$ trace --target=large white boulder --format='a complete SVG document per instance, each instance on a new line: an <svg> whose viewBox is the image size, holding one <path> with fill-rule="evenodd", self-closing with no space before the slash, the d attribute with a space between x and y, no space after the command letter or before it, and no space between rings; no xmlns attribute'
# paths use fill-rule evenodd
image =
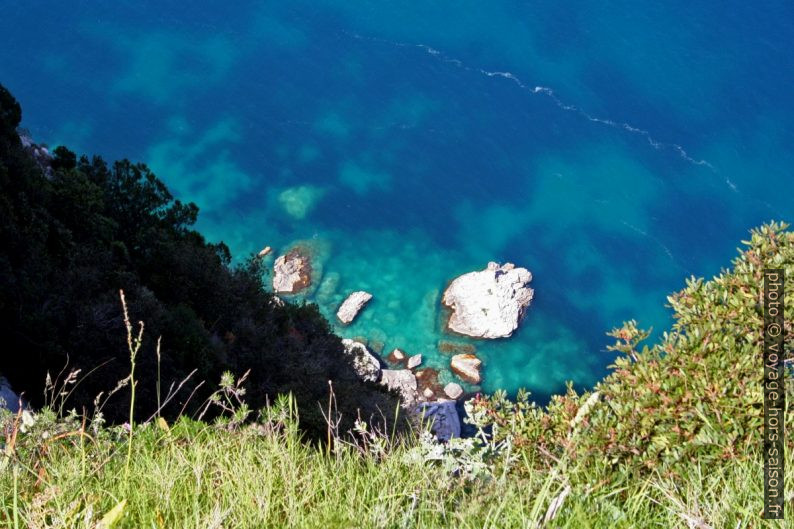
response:
<svg viewBox="0 0 794 529"><path fill-rule="evenodd" d="M527 286L532 281L532 274L525 268L515 267L511 262L501 266L497 263L491 261L486 269L465 274L453 280L444 293L442 303L453 310L448 325L449 329L455 332L473 337L494 339L511 336L516 329L533 297L533 290Z"/></svg>
<svg viewBox="0 0 794 529"><path fill-rule="evenodd" d="M349 324L353 321L365 304L371 300L373 296L369 293L364 291L356 291L349 295L340 306L337 312L337 318L345 325Z"/></svg>
<svg viewBox="0 0 794 529"><path fill-rule="evenodd" d="M370 352L364 344L350 339L343 339L342 341L346 354L352 357L354 368L359 377L366 381L378 382L381 378L381 368L380 363L376 357Z"/></svg>
<svg viewBox="0 0 794 529"><path fill-rule="evenodd" d="M450 365L453 372L464 380L473 384L479 384L481 381L480 368L482 364L482 361L472 354L460 354L452 357Z"/></svg>
<svg viewBox="0 0 794 529"><path fill-rule="evenodd" d="M294 294L308 287L311 283L311 265L308 253L304 253L299 249L293 249L286 254L278 257L275 261L274 265L273 288L276 293Z"/></svg>

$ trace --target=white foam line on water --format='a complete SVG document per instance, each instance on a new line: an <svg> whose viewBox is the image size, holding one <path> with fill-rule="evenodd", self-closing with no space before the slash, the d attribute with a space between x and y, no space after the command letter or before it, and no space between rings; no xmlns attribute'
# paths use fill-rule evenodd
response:
<svg viewBox="0 0 794 529"><path fill-rule="evenodd" d="M674 264L684 271L692 275L692 272L677 259L669 248L656 237L637 227L623 220L622 219L622 224L637 233L653 242L662 249Z"/></svg>
<svg viewBox="0 0 794 529"><path fill-rule="evenodd" d="M649 144L656 150L670 149L677 153L681 158L694 165L706 167L715 174L719 172L709 161L692 157L680 144L656 140L649 131L624 122L615 121L611 119L598 117L575 105L566 103L558 97L552 88L538 85L532 86L525 83L516 75L508 71L491 71L466 65L461 60L450 57L443 52L426 44L394 41L373 37L369 37L354 33L342 32L355 39L381 43L404 48L416 48L421 49L438 60L452 64L466 71L475 72L490 77L497 77L506 79L514 83L520 88L530 93L544 95L551 99L560 109L578 114L591 122L626 131L630 133L644 137ZM729 178L725 178L725 184L734 192L738 192L737 187Z"/></svg>

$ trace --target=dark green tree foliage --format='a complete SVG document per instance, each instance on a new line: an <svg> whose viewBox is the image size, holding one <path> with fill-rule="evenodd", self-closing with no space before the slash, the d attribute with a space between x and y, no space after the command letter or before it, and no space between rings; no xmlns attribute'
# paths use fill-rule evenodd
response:
<svg viewBox="0 0 794 529"><path fill-rule="evenodd" d="M193 388L202 380L207 382L191 399L187 409L194 412L226 369L238 375L252 370L246 387L248 404L256 409L280 393L293 392L298 403L302 427L312 438L324 435L327 427L319 409L327 407L331 379L345 430L359 414L371 420L393 416L398 400L378 387L361 381L355 374L341 344L315 306L276 305L263 286L264 271L254 258L241 266L231 266L230 250L223 244L210 244L191 227L197 219L198 207L175 200L164 185L145 165L122 160L109 166L100 158L79 157L62 146L56 149L51 160L34 157L16 133L22 111L10 93L0 85L0 331L3 337L0 370L35 405L41 405L47 371L54 377L68 362L67 370L81 369L82 378L66 405L90 413L97 393L107 392L129 373L128 355L118 291L124 289L133 321L145 320L144 344L137 361L137 417L146 418L156 410L156 339L162 335L161 385L163 394L195 368L198 372L165 412L166 417L178 414ZM130 398L126 389L114 395L103 410L111 421L123 421Z"/></svg>

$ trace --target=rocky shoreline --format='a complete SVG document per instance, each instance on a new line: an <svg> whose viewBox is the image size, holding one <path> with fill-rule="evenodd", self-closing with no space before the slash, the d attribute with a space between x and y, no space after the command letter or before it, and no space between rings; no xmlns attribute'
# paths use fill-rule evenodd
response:
<svg viewBox="0 0 794 529"><path fill-rule="evenodd" d="M444 330L450 334L479 339L502 339L510 337L520 325L534 296L534 290L527 285L533 280L530 270L509 263L489 262L484 269L463 274L450 281L440 301L441 307L450 311ZM439 383L439 371L431 367L422 368L424 357L422 351L411 354L398 348L383 353L385 337L343 339L344 353L351 357L354 369L363 380L380 384L398 394L404 408L420 414L426 419L431 418L438 423L434 428L439 438L460 436L460 420L454 404L467 396L464 386L445 375L446 384ZM341 280L337 272L324 277L313 277L311 250L295 244L288 251L275 259L273 285L275 293L290 295L308 291L314 281L318 296L328 303L334 297L338 299L337 289ZM482 360L476 356L476 346L470 343L441 340L436 347L441 354L450 354L447 371L466 385L476 388L482 381ZM348 293L337 309L336 318L341 325L351 325L373 298L373 294L363 289ZM260 256L270 253L270 247L266 247Z"/></svg>

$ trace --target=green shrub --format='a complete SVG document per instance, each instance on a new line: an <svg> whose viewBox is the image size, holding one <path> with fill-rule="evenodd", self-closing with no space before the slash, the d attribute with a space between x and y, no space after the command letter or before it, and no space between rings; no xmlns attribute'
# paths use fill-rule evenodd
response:
<svg viewBox="0 0 794 529"><path fill-rule="evenodd" d="M755 230L731 268L709 281L690 278L685 289L668 297L676 321L654 346L637 348L648 335L631 320L608 334L617 340L610 349L621 353L611 367L614 371L591 391L579 396L570 386L565 395L554 397L545 411L529 402L529 395L523 391L513 403L502 393L473 400L468 405L475 423L493 428L496 439L511 437L514 445L539 466L549 465L562 457L587 470L587 480L614 480L654 473L674 478L696 463L707 468L742 460L760 460L763 422L762 367L763 354L762 269L783 267L788 278L794 278L794 235L785 224L772 223ZM794 341L794 280L786 283L785 335L786 349L791 352ZM794 393L789 383L786 428L794 429ZM794 437L788 436L788 450L794 450Z"/></svg>

